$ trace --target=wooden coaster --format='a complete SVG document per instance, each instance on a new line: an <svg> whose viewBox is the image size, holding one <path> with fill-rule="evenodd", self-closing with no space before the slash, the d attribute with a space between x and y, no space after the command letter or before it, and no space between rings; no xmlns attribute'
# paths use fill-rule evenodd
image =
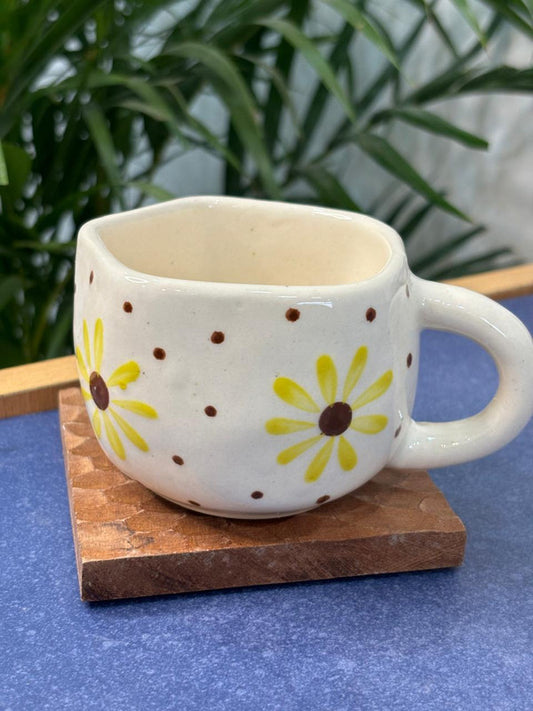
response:
<svg viewBox="0 0 533 711"><path fill-rule="evenodd" d="M255 585L440 568L461 565L467 536L464 526L425 471L398 471L385 469L355 492L307 513L283 519L250 521L217 518L186 510L159 497L122 473L107 459L93 434L79 388L68 388L59 393L59 411L81 599L92 601Z"/></svg>

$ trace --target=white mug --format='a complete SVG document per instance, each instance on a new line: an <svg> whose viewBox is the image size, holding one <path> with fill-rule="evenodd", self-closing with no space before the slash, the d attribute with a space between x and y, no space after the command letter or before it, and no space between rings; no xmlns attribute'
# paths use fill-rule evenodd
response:
<svg viewBox="0 0 533 711"><path fill-rule="evenodd" d="M370 480L382 467L423 468L453 464L484 456L509 442L527 422L533 412L533 346L529 332L514 315L489 299L463 289L421 280L410 273L402 241L392 228L368 216L323 208L225 197L186 198L93 220L80 229L76 260L74 338L82 390L95 434L110 460L126 474L179 505L209 514L239 518L268 518L297 514L342 496ZM475 339L489 351L498 366L500 382L496 396L482 412L468 419L443 423L415 422L411 417L417 379L420 330L426 327L452 331Z"/></svg>

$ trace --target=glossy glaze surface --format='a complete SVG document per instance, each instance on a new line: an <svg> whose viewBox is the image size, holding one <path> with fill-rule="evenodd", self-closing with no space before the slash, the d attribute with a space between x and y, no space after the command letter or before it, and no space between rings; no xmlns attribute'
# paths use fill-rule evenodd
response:
<svg viewBox="0 0 533 711"><path fill-rule="evenodd" d="M529 334L516 318L488 300L466 291L423 282L410 275L400 237L386 225L364 216L309 207L226 198L189 198L133 212L102 218L86 225L80 232L76 265L76 298L74 332L82 385L93 427L106 453L119 468L161 495L198 510L230 516L263 517L287 515L335 499L363 484L386 464L422 467L462 461L491 452L518 432L532 412L533 351ZM449 424L414 423L410 417L416 387L420 328L433 326L471 335L492 351L502 374L500 391L490 409L470 420ZM170 274L195 275L195 279L170 277L164 265L174 259ZM266 283L250 283L262 274Z"/></svg>

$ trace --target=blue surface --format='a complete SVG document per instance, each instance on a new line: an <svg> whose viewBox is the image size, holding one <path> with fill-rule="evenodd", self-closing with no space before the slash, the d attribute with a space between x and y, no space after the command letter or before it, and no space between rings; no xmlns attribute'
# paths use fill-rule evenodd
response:
<svg viewBox="0 0 533 711"><path fill-rule="evenodd" d="M0 421L0 466L2 487L0 501L0 709L82 709L131 710L200 709L361 710L466 709L529 710L533 708L532 601L532 495L533 423L508 447L481 461L434 471L432 475L466 525L469 537L464 567L460 569L253 588L108 603L83 604L79 598L57 415L56 411ZM470 414L484 405L496 388L496 370L487 355L475 344L452 335L425 333L416 416L420 419L446 419ZM533 296L506 302L533 330Z"/></svg>

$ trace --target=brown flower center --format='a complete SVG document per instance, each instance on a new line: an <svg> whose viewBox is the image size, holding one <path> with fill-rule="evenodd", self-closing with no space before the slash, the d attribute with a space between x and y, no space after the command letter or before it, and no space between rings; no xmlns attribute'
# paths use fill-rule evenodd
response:
<svg viewBox="0 0 533 711"><path fill-rule="evenodd" d="M102 410L106 410L109 404L109 391L105 382L101 375L98 373L93 371L90 376L89 382L90 386L90 391L94 401L98 408Z"/></svg>
<svg viewBox="0 0 533 711"><path fill-rule="evenodd" d="M346 402L337 402L324 409L320 416L318 425L323 434L330 436L337 436L342 434L347 430L351 423L352 419L352 409Z"/></svg>

